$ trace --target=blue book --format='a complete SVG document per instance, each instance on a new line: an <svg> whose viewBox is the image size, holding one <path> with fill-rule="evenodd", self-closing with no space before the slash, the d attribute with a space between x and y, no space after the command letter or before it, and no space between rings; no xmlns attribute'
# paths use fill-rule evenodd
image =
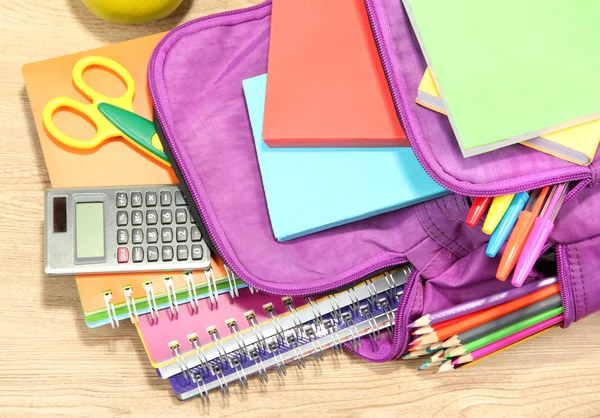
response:
<svg viewBox="0 0 600 418"><path fill-rule="evenodd" d="M412 150L406 147L390 148L269 148L263 141L262 134L267 78L266 74L244 80L243 85L259 163L269 214L274 235L278 241L285 241L436 198L449 193L429 176L420 165Z"/></svg>

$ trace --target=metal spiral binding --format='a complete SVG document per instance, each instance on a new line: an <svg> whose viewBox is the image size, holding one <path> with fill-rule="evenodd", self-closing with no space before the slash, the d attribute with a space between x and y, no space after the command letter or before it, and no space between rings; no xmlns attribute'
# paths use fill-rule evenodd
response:
<svg viewBox="0 0 600 418"><path fill-rule="evenodd" d="M231 319L226 320L226 324L230 331L238 346L238 350L243 356L247 356L248 351L242 335L240 330L235 319L231 318Z"/></svg>
<svg viewBox="0 0 600 418"><path fill-rule="evenodd" d="M103 296L109 320L112 328L117 327L119 327L119 322L114 305L112 302L112 291L108 291L103 293Z"/></svg>
<svg viewBox="0 0 600 418"><path fill-rule="evenodd" d="M358 296L354 287L352 287L348 289L348 293L351 300L351 305L350 303L349 307L353 312L358 313L359 309L359 304L360 304Z"/></svg>
<svg viewBox="0 0 600 418"><path fill-rule="evenodd" d="M334 354L338 355L339 354L343 352L342 343L338 336L337 336L335 331L334 328L335 326L332 320L328 319L324 321L324 326L328 333L332 338L333 344L332 349L333 347Z"/></svg>
<svg viewBox="0 0 600 418"><path fill-rule="evenodd" d="M238 375L238 380L242 388L247 390L249 387L247 376L243 368L239 359L235 358L230 361L232 365L235 370L237 377Z"/></svg>
<svg viewBox="0 0 600 418"><path fill-rule="evenodd" d="M172 277L164 278L164 282L169 302L169 307L173 315L175 315L179 312L178 309L178 303L174 283Z"/></svg>
<svg viewBox="0 0 600 418"><path fill-rule="evenodd" d="M230 395L229 387L221 368L219 365L215 365L211 368L214 375L215 375L220 386L220 390L223 396L228 396Z"/></svg>
<svg viewBox="0 0 600 418"><path fill-rule="evenodd" d="M305 368L305 361L299 348L299 346L298 341L294 335L289 335L287 338L287 343L291 346L293 351L294 351L295 357L293 360L299 369L304 368Z"/></svg>
<svg viewBox="0 0 600 418"><path fill-rule="evenodd" d="M315 328L315 332L318 332L323 322L323 317L318 306L312 297L307 297L305 298L313 313L313 322L312 322Z"/></svg>
<svg viewBox="0 0 600 418"><path fill-rule="evenodd" d="M368 305L363 305L360 309L361 315L366 318L369 323L369 326L374 330L369 336L373 342L379 341L381 338L381 334L371 310Z"/></svg>
<svg viewBox="0 0 600 418"><path fill-rule="evenodd" d="M332 315L337 323L341 323L341 310L335 295L328 295L328 299L332 307Z"/></svg>
<svg viewBox="0 0 600 418"><path fill-rule="evenodd" d="M228 283L229 287L229 291L231 298L239 297L239 293L235 274L225 265L223 265L227 275Z"/></svg>
<svg viewBox="0 0 600 418"><path fill-rule="evenodd" d="M123 291L126 303L127 308L130 316L131 323L134 324L139 319L136 307L135 300L133 297L133 290L131 286L123 287Z"/></svg>
<svg viewBox="0 0 600 418"><path fill-rule="evenodd" d="M152 282L145 282L143 284L146 294L150 310L150 314L152 319L158 319L159 315L159 311L157 305L154 293Z"/></svg>
<svg viewBox="0 0 600 418"><path fill-rule="evenodd" d="M198 310L199 305L193 274L190 272L184 272L183 276L185 281L189 296L190 304L194 310Z"/></svg>
<svg viewBox="0 0 600 418"><path fill-rule="evenodd" d="M268 383L268 375L262 359L257 349L258 348L251 348L248 353L250 358L253 360L257 368L257 373L260 383Z"/></svg>
<svg viewBox="0 0 600 418"><path fill-rule="evenodd" d="M323 361L324 359L323 353L323 349L320 343L318 342L316 334L312 326L307 326L305 329L305 333L311 342L312 346L314 350L313 353L313 358L317 361Z"/></svg>
<svg viewBox="0 0 600 418"><path fill-rule="evenodd" d="M207 328L207 332L211 338L217 349L220 359L223 364L231 364L226 350L223 346L219 333L215 325Z"/></svg>
<svg viewBox="0 0 600 418"><path fill-rule="evenodd" d="M277 339L280 343L284 342L284 330L281 324L280 320L275 311L274 307L272 303L267 303L269 304L263 305L263 308L272 321L276 329Z"/></svg>
<svg viewBox="0 0 600 418"><path fill-rule="evenodd" d="M211 403L210 402L209 394L202 376L200 373L195 373L192 377L192 378L195 384L196 383L202 403L205 404ZM202 384L202 387L199 385Z"/></svg>
<svg viewBox="0 0 600 418"><path fill-rule="evenodd" d="M351 340L352 348L356 351L361 347L360 338L360 334L355 324L351 314L348 312L344 312L342 315L343 320L349 330L350 330L352 338Z"/></svg>
<svg viewBox="0 0 600 418"><path fill-rule="evenodd" d="M380 298L379 297L378 304L379 308L385 313L387 319L390 324L389 328L391 333L390 338L391 343L393 339L395 318L392 311L391 307L390 307L388 299L384 297Z"/></svg>
<svg viewBox="0 0 600 418"><path fill-rule="evenodd" d="M191 344L200 362L200 366L203 371L208 372L209 368L209 362L199 342L199 338L197 334L191 334L187 336L187 337Z"/></svg>
<svg viewBox="0 0 600 418"><path fill-rule="evenodd" d="M394 279L392 275L388 272L384 272L384 276L386 283L388 286L388 290L386 291L390 297L390 300L396 300L398 297L395 280Z"/></svg>
<svg viewBox="0 0 600 418"><path fill-rule="evenodd" d="M278 344L274 341L271 341L268 345L269 350L273 355L273 356L277 363L276 366L277 373L281 376L285 375L287 374L287 370L284 359L281 355Z"/></svg>
<svg viewBox="0 0 600 418"><path fill-rule="evenodd" d="M266 350L266 341L264 335L263 335L255 315L254 311L249 311L244 314L257 340L256 345L263 350Z"/></svg>
<svg viewBox="0 0 600 418"><path fill-rule="evenodd" d="M365 284L368 290L370 295L368 299L368 303L370 304L373 309L377 306L377 291L375 286L371 279L365 280Z"/></svg>
<svg viewBox="0 0 600 418"><path fill-rule="evenodd" d="M190 371L186 363L184 358L179 344L177 341L172 341L174 342L169 343L169 347L171 350L176 362L180 369L184 378L188 379L190 375Z"/></svg>
<svg viewBox="0 0 600 418"><path fill-rule="evenodd" d="M302 327L302 322L298 314L297 310L291 297L282 297L282 302L288 309L293 320L295 325L294 330L297 337L300 338L303 332Z"/></svg>
<svg viewBox="0 0 600 418"><path fill-rule="evenodd" d="M211 304L218 304L218 291L216 281L211 267L207 270L204 270L204 274L206 279L208 289L209 299Z"/></svg>

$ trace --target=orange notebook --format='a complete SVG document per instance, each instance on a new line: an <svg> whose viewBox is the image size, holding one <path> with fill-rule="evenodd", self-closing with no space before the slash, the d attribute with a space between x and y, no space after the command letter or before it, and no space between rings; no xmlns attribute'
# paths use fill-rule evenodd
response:
<svg viewBox="0 0 600 418"><path fill-rule="evenodd" d="M374 40L363 0L274 0L272 8L271 32L269 53L266 100L263 133L264 142L271 147L362 147L405 146L409 145L396 113L380 59Z"/></svg>

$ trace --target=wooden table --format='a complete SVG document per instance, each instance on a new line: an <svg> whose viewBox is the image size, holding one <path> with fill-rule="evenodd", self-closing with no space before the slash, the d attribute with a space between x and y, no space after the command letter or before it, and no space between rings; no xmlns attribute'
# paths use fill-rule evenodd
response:
<svg viewBox="0 0 600 418"><path fill-rule="evenodd" d="M90 329L84 324L74 280L70 278L46 278L43 273L43 190L50 186L20 71L23 64L170 29L179 23L195 17L251 4L259 0L188 0L171 18L143 26L121 26L101 21L89 13L79 0L3 0L0 4L0 125L2 129L0 152L0 355L0 416L30 416L38 414L77 416L116 416L129 415L152 416L209 414L215 416L227 415L360 416L412 416L419 414L445 416L591 416L600 412L600 367L597 354L600 343L600 318L596 316L583 321L566 330L554 330L537 339L494 357L474 367L440 376L416 372L418 361L372 364L346 355L338 357L329 354L320 366L308 360L306 369L300 372L292 365L284 381L271 372L268 385L263 387L252 378L250 392L242 393L237 385L232 387L232 396L225 400L215 393L207 409L198 400L179 402L172 394L168 383L159 379L148 361L134 328L125 324L115 331L109 327Z"/></svg>

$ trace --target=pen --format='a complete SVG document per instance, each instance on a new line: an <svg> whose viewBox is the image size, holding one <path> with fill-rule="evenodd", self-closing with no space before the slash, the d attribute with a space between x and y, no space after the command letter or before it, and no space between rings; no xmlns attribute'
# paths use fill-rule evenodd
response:
<svg viewBox="0 0 600 418"><path fill-rule="evenodd" d="M525 280L531 271L535 262L539 257L543 247L554 226L554 221L563 202L566 196L568 183L556 185L545 203L540 216L535 220L534 224L521 255L518 260L512 280L513 285L519 287L523 284Z"/></svg>
<svg viewBox="0 0 600 418"><path fill-rule="evenodd" d="M527 192L522 192L517 194L516 194L498 225L493 232L486 248L486 255L489 257L495 257L506 240L515 225L519 215L531 197Z"/></svg>
<svg viewBox="0 0 600 418"><path fill-rule="evenodd" d="M492 202L482 229L485 234L491 235L499 223L509 206L515 195L511 194L512 195L499 196L495 197Z"/></svg>
<svg viewBox="0 0 600 418"><path fill-rule="evenodd" d="M476 197L473 201L472 205L467 216L466 223L469 227L474 227L479 221L487 209L490 205L494 197Z"/></svg>
<svg viewBox="0 0 600 418"><path fill-rule="evenodd" d="M541 210L547 196L550 188L547 186L539 190L534 191L527 204L524 211L520 213L516 224L509 238L504 252L501 259L496 275L497 280L505 281L515 266L526 242L534 222Z"/></svg>

